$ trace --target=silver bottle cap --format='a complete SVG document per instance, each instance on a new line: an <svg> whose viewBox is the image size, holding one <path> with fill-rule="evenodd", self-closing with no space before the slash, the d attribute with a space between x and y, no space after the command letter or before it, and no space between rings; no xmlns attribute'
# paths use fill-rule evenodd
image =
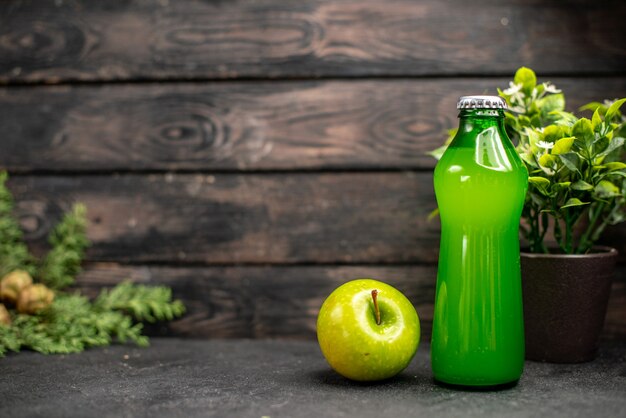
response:
<svg viewBox="0 0 626 418"><path fill-rule="evenodd" d="M471 96L463 96L459 98L457 105L457 109L507 109L506 101L502 98L497 96L477 95Z"/></svg>

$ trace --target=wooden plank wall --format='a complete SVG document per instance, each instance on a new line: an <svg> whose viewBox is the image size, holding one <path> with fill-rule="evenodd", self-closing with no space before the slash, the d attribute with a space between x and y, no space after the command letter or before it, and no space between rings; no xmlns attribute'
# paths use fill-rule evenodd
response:
<svg viewBox="0 0 626 418"><path fill-rule="evenodd" d="M19 200L18 210L29 242L36 251L44 251L46 233L73 201L84 201L89 207L90 262L79 283L90 295L127 277L143 283L168 284L190 309L184 319L151 328L153 333L194 337L314 338L316 314L324 297L337 285L356 277L368 276L383 279L403 290L417 306L427 337L431 321L440 225L425 218L435 206L432 184L433 160L424 153L440 145L447 129L456 125L455 101L460 94L493 93L496 86L505 87L517 67L526 64L567 91L570 110L588 101L626 96L625 2L448 0L336 1L297 0L195 1L191 0L13 1L0 2L0 166L11 172L10 186ZM604 334L608 338L626 338L626 268L620 266L613 290ZM626 253L626 226L610 230L606 241Z"/></svg>

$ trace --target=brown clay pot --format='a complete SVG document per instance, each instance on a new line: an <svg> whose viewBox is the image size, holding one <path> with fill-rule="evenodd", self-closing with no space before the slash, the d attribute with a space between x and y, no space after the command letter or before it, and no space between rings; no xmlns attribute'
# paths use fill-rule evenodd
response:
<svg viewBox="0 0 626 418"><path fill-rule="evenodd" d="M576 363L590 361L595 358L599 336L603 326L618 251L608 247L594 247L591 253L582 255L543 254L521 253L521 262L526 348L526 358L530 360L560 363Z"/></svg>

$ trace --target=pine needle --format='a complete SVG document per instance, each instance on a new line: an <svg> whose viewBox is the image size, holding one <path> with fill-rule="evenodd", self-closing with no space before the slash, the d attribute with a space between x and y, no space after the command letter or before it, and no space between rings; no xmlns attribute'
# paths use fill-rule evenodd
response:
<svg viewBox="0 0 626 418"><path fill-rule="evenodd" d="M132 342L140 346L147 346L149 342L147 337L142 334L142 325L139 321L153 322L173 319L183 314L185 310L184 305L179 300L171 301L171 289L164 287L151 287L122 282L110 290L103 290L93 303L87 298L79 294L59 294L50 307L36 315L23 315L11 311L13 322L11 326L0 326L0 357L8 351L18 351L22 348L27 348L46 354L81 352L90 347L105 346L115 342L125 343Z"/></svg>
<svg viewBox="0 0 626 418"><path fill-rule="evenodd" d="M35 267L34 260L23 240L23 235L18 222L13 215L14 203L13 197L6 185L7 173L3 171L0 174L0 278L14 270L23 270L27 271L32 275L35 271Z"/></svg>
<svg viewBox="0 0 626 418"><path fill-rule="evenodd" d="M109 291L104 289L94 303L94 307L103 311L112 310L120 310L126 312L131 315L137 320L151 322L171 320L183 314L186 309L180 300L171 302L171 289L160 286L151 286L135 285L129 282L122 282Z"/></svg>
<svg viewBox="0 0 626 418"><path fill-rule="evenodd" d="M69 213L65 214L61 222L54 228L49 237L49 242L51 246L51 250L44 259L39 269L38 278L47 286L53 289L62 289L73 284L76 276L81 270L80 266L86 249L89 244L86 234L86 207L81 204L76 204Z"/></svg>

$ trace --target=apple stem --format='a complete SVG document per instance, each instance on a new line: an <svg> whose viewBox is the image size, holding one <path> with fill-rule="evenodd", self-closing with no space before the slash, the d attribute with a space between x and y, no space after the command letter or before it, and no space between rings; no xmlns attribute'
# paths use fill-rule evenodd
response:
<svg viewBox="0 0 626 418"><path fill-rule="evenodd" d="M373 301L375 312L376 320L376 324L379 325L381 324L380 310L379 309L377 300L378 292L375 288L371 293Z"/></svg>

